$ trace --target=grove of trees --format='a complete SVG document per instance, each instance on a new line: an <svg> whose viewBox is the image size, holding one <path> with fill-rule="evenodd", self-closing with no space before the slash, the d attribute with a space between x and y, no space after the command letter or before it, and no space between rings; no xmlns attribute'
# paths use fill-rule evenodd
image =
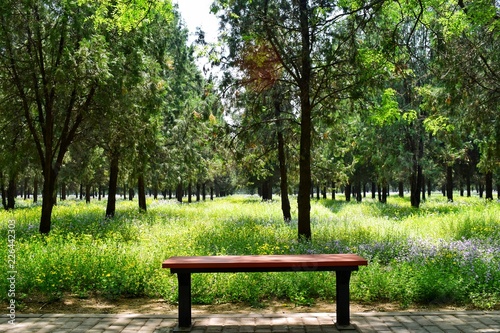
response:
<svg viewBox="0 0 500 333"><path fill-rule="evenodd" d="M32 196L36 202L41 187L42 202L40 233L50 233L52 208L71 191L90 202L92 194L107 197L106 217L113 218L118 194L131 199L138 195L139 210L147 210L146 195L183 198L224 195L239 187L253 192L256 188L265 201L271 199L274 192L280 192L284 220L298 219L298 238L311 239L310 199L313 192L326 197L327 191L344 190L348 201L352 196L359 202L369 190L384 203L389 188L397 188L401 196L409 188L412 206L417 209L432 189L441 188L452 202L454 188L471 195L473 185L487 199L493 199L494 187L500 187L500 2L496 0L358 0L214 0L211 11L220 19L219 42L206 45L201 32L196 43L188 44L188 32L177 9L167 0L98 1L82 0L4 0L0 5L0 179L4 209L14 209L16 195ZM210 58L212 68L205 68L205 76L195 63L197 53ZM289 194L297 194L298 217L291 215Z"/></svg>

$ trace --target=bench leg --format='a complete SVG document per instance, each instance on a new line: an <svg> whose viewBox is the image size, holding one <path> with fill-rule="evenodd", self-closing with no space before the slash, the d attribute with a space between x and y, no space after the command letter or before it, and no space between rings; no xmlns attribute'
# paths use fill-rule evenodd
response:
<svg viewBox="0 0 500 333"><path fill-rule="evenodd" d="M337 321L336 325L338 329L342 329L347 330L355 328L350 324L350 304L349 306L350 298L349 283L350 281L351 271L336 271L336 313Z"/></svg>
<svg viewBox="0 0 500 333"><path fill-rule="evenodd" d="M178 300L179 304L178 313L178 324L180 328L189 328L191 325L191 274L189 273L178 273Z"/></svg>

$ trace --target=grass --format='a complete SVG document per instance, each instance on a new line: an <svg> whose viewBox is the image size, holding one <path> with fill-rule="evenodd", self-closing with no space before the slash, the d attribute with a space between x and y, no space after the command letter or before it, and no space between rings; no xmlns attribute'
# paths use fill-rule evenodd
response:
<svg viewBox="0 0 500 333"><path fill-rule="evenodd" d="M57 301L65 292L75 294L83 298L97 294L111 299L121 297L160 297L172 303L177 301L177 280L168 271L160 268L162 260L174 255L288 254L303 253L358 253L369 260L369 265L354 273L351 284L351 298L358 302L398 301L402 308L413 305L435 303L446 305L453 304L482 309L500 309L500 204L475 198L458 198L453 204L435 194L418 209L412 209L407 198L390 197L386 205L368 199L362 203L325 200L313 201L311 210L313 241L309 243L297 243L297 222L286 223L282 221L279 201L261 202L257 197L237 196L190 204L178 204L173 201L149 201L148 213L139 213L136 202L119 201L116 216L113 220L104 219L105 202L86 203L69 200L58 204L54 210L52 232L44 238L38 234L39 207L21 201L18 210L0 213L0 239L1 273L9 271L7 257L8 221L15 221L16 239L16 302L21 303L28 295L40 294ZM312 304L316 299L333 300L335 296L335 274L324 273L275 273L193 274L193 302L200 304L239 302L258 304L267 299L276 298L300 305ZM0 288L7 291L9 281L2 275ZM0 298L6 302L9 298L6 291Z"/></svg>

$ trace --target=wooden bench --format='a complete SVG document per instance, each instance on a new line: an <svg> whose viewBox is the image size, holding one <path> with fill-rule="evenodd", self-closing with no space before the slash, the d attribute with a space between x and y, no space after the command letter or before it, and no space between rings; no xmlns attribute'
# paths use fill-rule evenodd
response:
<svg viewBox="0 0 500 333"><path fill-rule="evenodd" d="M249 255L243 256L204 256L182 257L171 257L163 262L162 268L169 268L171 272L177 274L178 280L178 321L179 328L187 328L191 326L191 273L244 272L319 271L336 271L336 324L339 329L352 329L350 322L349 293L350 272L358 270L358 266L367 265L367 260L357 255L351 254L317 254L315 255L267 255L253 256Z"/></svg>

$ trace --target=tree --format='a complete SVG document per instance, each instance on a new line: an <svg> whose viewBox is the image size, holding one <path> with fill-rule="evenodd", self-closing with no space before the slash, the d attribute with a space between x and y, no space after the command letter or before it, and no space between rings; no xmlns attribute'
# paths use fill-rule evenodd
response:
<svg viewBox="0 0 500 333"><path fill-rule="evenodd" d="M30 167L33 163L31 156L33 152L33 147L27 138L27 129L16 115L16 109L10 109L8 105L15 105L14 100L4 99L1 107L0 130L0 164L0 182L2 198L2 204L5 209L14 209L17 192L17 186L20 179L24 172L28 173ZM5 91L9 91L9 81L3 81ZM25 177L25 183L29 180ZM24 183L23 187L27 186Z"/></svg>
<svg viewBox="0 0 500 333"><path fill-rule="evenodd" d="M236 89L240 89L250 96L249 104L256 103L257 105L248 105L242 118L246 121L262 118L244 125L240 123L241 130L249 135L248 129L261 129L256 131L252 130L254 136L260 136L262 143L265 151L272 155L277 149L277 158L279 167L281 203L284 221L291 221L291 211L288 193L288 181L285 133L285 124L296 120L290 118L290 98L287 92L287 86L280 80L283 74L279 59L273 50L271 45L262 39L247 43L242 53L239 63L239 67L245 74L239 81ZM262 194L263 200L270 200L272 196L273 179L276 169L271 161L268 165L268 172L263 181ZM255 112L262 113L261 117L255 117ZM269 129L269 125L273 125L274 129ZM265 156L272 161L273 157ZM267 133L271 133L271 138L268 137ZM267 146L271 144L271 149Z"/></svg>
<svg viewBox="0 0 500 333"><path fill-rule="evenodd" d="M120 166L126 162L131 165L129 178L129 184L137 181L139 208L143 211L147 210L145 193L146 181L145 175L151 158L151 152L155 149L160 129L165 95L171 84L167 80L172 54L168 49L171 40L178 34L177 20L169 12L170 5L166 3L148 11L148 24L139 26L130 31L119 34L115 31L109 32L108 37L113 42L112 57L117 60L110 67L111 76L105 83L105 88L100 91L96 99L96 106L107 113L108 117L99 120L94 125L103 133L100 144L108 154L109 168L109 185L106 217L113 217L116 209L116 199Z"/></svg>
<svg viewBox="0 0 500 333"><path fill-rule="evenodd" d="M51 226L51 214L55 200L56 182L63 163L64 157L83 124L96 115L93 106L94 99L101 84L110 75L109 68L114 59L109 58L111 46L106 38L106 32L110 30L130 31L135 26L144 24L144 19L151 9L163 2L137 0L133 1L100 2L86 1L73 2L58 0L33 0L21 2L9 0L2 2L0 22L1 26L0 44L2 67L8 70L6 76L13 82L21 116L30 133L37 152L44 178L42 211L39 230L43 234L49 233Z"/></svg>
<svg viewBox="0 0 500 333"><path fill-rule="evenodd" d="M452 56L447 58L454 67L451 77L444 77L448 79L456 78L465 98L464 119L475 125L473 132L475 142L481 151L481 157L478 167L484 175L486 186L486 199L493 199L493 174L500 168L500 143L498 139L500 135L499 103L500 99L500 34L498 29L500 22L500 10L498 2L490 1L480 1L473 3L458 2L461 9L455 16L460 16L462 25L450 34L446 40L449 52L443 56Z"/></svg>
<svg viewBox="0 0 500 333"><path fill-rule="evenodd" d="M429 107L429 118L426 122L427 127L438 136L443 146L441 153L446 158L447 198L452 201L453 179L453 170L456 160L460 162L459 166L463 170L473 171L476 166L471 164L470 154L476 146L480 149L481 157L478 165L487 183L487 197L492 199L492 175L498 167L499 152L497 136L499 136L498 113L499 88L498 45L499 36L497 27L500 20L498 5L490 1L464 2L465 1L436 3L429 1L432 7L423 21L430 33L431 44L430 75L429 86L423 90L424 101ZM470 174L467 181L470 185Z"/></svg>
<svg viewBox="0 0 500 333"><path fill-rule="evenodd" d="M165 90L161 96L157 94L151 95L150 99L157 98L159 110L156 120L158 124L155 139L156 145L149 145L152 149L148 153L151 158L150 166L154 175L153 186L156 187L162 184L170 189L177 187L177 198L182 203L183 187L187 186L191 195L192 186L200 187L202 182L206 182L207 159L209 155L206 133L210 130L208 124L215 121L214 113L217 114L217 107L209 82L203 79L199 70L196 66L193 51L193 46L189 46L187 31L181 22L181 18L177 16L168 31L168 37L150 46L159 64L166 64L162 69L162 78L165 85Z"/></svg>
<svg viewBox="0 0 500 333"><path fill-rule="evenodd" d="M243 1L216 1L212 10L219 13L223 23L230 25L232 29L227 29L228 54L226 58L234 60L243 49L248 41L266 40L270 44L275 55L280 61L281 69L286 77L282 79L294 87L295 101L300 120L299 186L298 201L298 238L311 239L310 208L309 194L311 186L311 137L313 133L315 110L328 95L335 95L356 83L345 79L347 72L339 70L342 64L348 64L352 59L354 49L351 43L353 30L347 29L349 17L356 17L358 24L350 24L355 31L373 17L380 9L383 1L375 1L371 3L351 4L339 4L330 2L301 0L292 2L286 1ZM344 77L343 82L337 79Z"/></svg>
<svg viewBox="0 0 500 333"><path fill-rule="evenodd" d="M64 157L82 122L91 111L91 104L100 80L107 72L105 43L99 36L91 21L86 21L86 17L92 14L93 7L57 1L5 1L2 7L0 21L1 26L0 47L3 53L1 59L4 68L8 68L8 75L16 87L16 96L19 102L19 111L32 136L42 168L44 181L42 193L43 198L40 233L49 233L51 225L51 215L55 197L55 185Z"/></svg>

